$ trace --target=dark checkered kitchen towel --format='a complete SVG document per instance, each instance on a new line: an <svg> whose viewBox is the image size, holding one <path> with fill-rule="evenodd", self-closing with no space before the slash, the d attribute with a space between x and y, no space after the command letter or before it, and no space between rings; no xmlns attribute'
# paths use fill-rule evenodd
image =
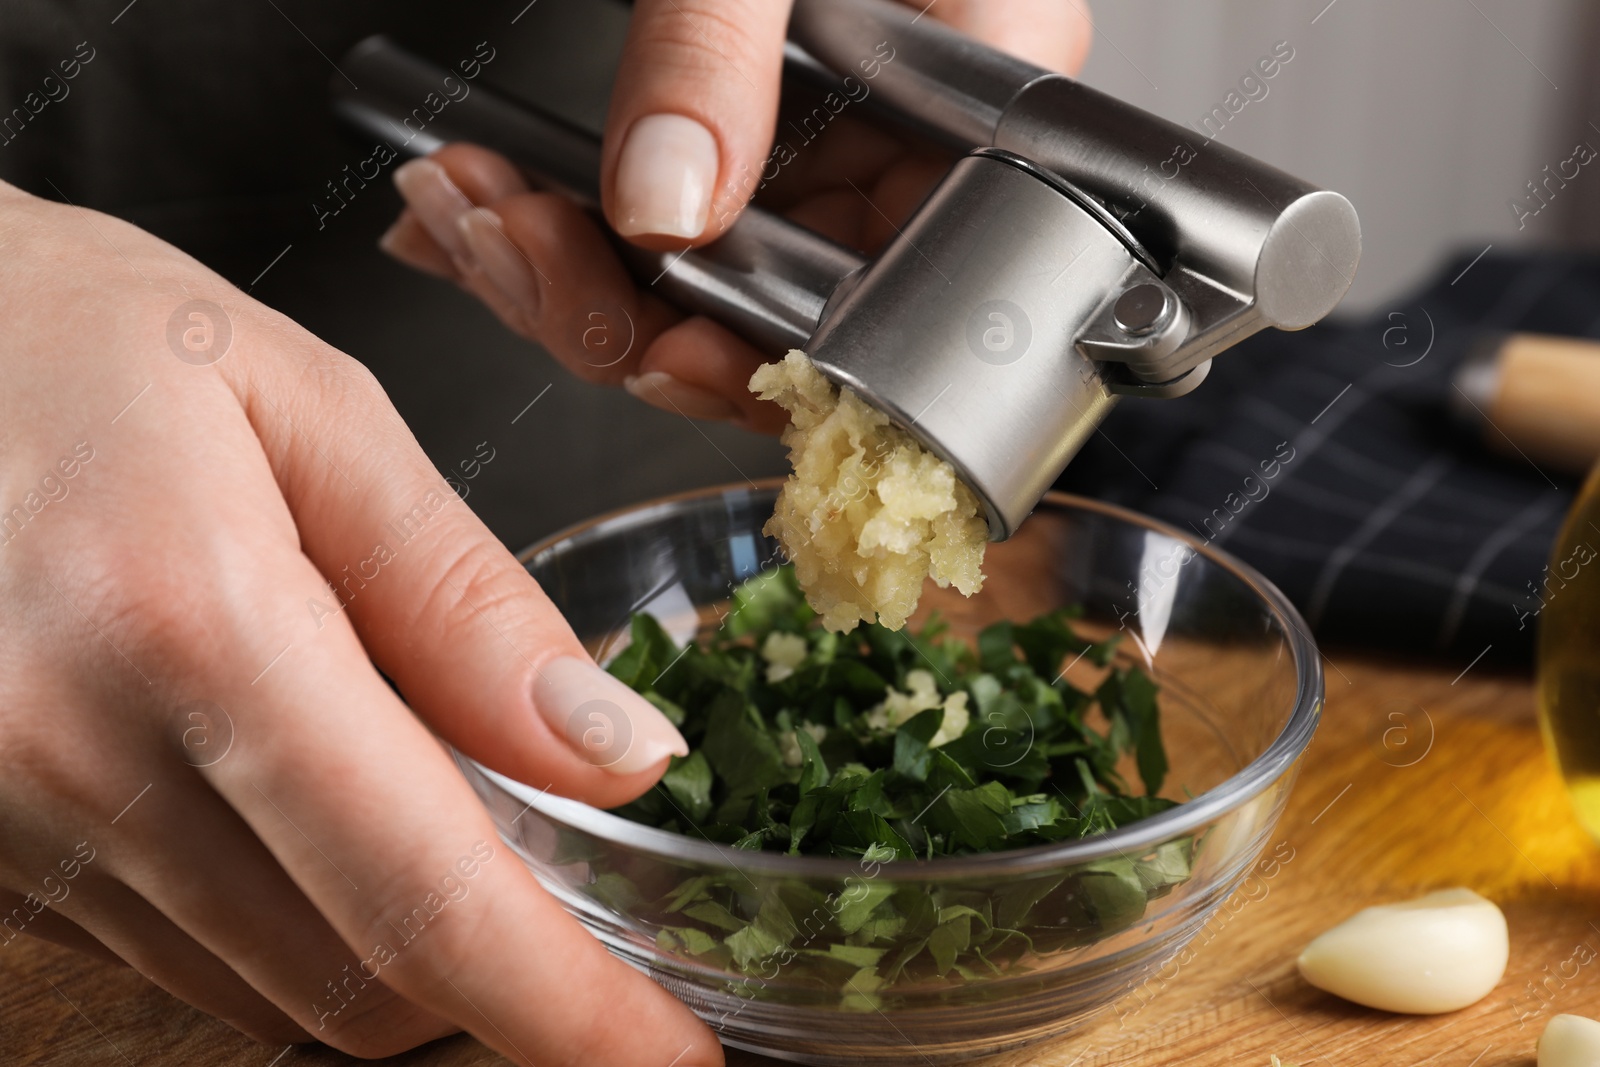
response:
<svg viewBox="0 0 1600 1067"><path fill-rule="evenodd" d="M1424 290L1362 320L1324 324L1298 333L1264 332L1216 358L1210 379L1186 398L1122 403L1059 481L1060 488L1126 504L1208 539L1256 567L1290 596L1322 643L1421 654L1464 666L1478 659L1521 665L1531 662L1537 603L1532 597L1577 484L1571 477L1487 449L1480 434L1451 420L1452 373L1476 341L1492 333L1518 331L1600 337L1600 256L1561 254L1499 255L1491 252L1475 260L1470 252L1449 263Z"/></svg>

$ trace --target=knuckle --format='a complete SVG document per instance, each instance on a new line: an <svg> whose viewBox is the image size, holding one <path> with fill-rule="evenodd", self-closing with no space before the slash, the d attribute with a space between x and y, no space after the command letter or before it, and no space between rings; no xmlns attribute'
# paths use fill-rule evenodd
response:
<svg viewBox="0 0 1600 1067"><path fill-rule="evenodd" d="M416 1033L418 1024L426 1020L422 1012L379 979L374 979L337 1012L321 1020L309 1019L301 1023L317 1040L348 1055L364 1059L377 1059L395 1055L414 1047L427 1038Z"/></svg>
<svg viewBox="0 0 1600 1067"><path fill-rule="evenodd" d="M530 595L538 588L522 568L498 542L463 531L462 538L466 542L443 554L449 561L429 585L430 591L418 604L412 625L442 634L477 632L489 620L501 632L513 635L514 629L532 618Z"/></svg>
<svg viewBox="0 0 1600 1067"><path fill-rule="evenodd" d="M202 611L194 590L181 580L176 568L152 565L133 544L98 539L80 548L70 573L49 579L69 604L53 614L68 621L77 613L90 620L104 638L102 654L115 657L117 649L138 661L154 655L166 660L173 653L186 648L205 631L197 620Z"/></svg>
<svg viewBox="0 0 1600 1067"><path fill-rule="evenodd" d="M59 724L56 710L62 705L53 700L54 708L42 701L32 709L40 714L24 714L3 724L6 768L4 798L8 806L21 794L47 802L48 821L12 809L7 828L6 849L0 849L0 873L24 877L28 886L36 882L36 873L17 869L27 854L20 846L25 841L37 844L83 828L105 825L118 814L118 809L142 787L132 783L128 770L105 752L88 745L64 745L57 729L39 728L35 723ZM69 847L62 861L92 861L95 854L92 844L85 856ZM118 749L125 752L132 747L127 737L117 730ZM3 693L10 710L21 710L13 700L13 692ZM78 888L91 882L87 878Z"/></svg>
<svg viewBox="0 0 1600 1067"><path fill-rule="evenodd" d="M248 683L278 650L264 634L280 632L268 619L298 621L301 602L266 584L259 553L247 537L242 543L202 535L194 538L169 532L162 544L145 537L78 539L70 567L58 570L50 580L61 592L45 587L44 614L52 631L81 635L82 649L63 659L59 647L40 649L50 658L23 691L72 693L82 715L97 716L142 755L160 760L162 767L175 772L197 756L196 743L216 743L225 752L234 728L226 710L212 701L234 706L224 694ZM93 754L116 755L111 766L127 766L128 749L102 750L97 745L72 748L79 765ZM62 674L74 661L83 666L74 675Z"/></svg>
<svg viewBox="0 0 1600 1067"><path fill-rule="evenodd" d="M208 577L204 583L193 582L190 566L170 566L178 552L157 564L136 550L129 559L116 547L103 545L98 560L86 564L93 570L74 581L81 611L104 633L112 655L148 664L147 670L180 671L186 675L234 664L241 649L255 644L250 635L260 621L252 622L252 605L260 604L259 581L246 569L224 556L209 559L189 557ZM197 556L204 550L195 545Z"/></svg>
<svg viewBox="0 0 1600 1067"><path fill-rule="evenodd" d="M746 17L739 17L745 6L699 0L680 0L641 29L639 43L651 55L654 62L673 72L702 75L726 70L730 63L738 65L761 58L763 51Z"/></svg>
<svg viewBox="0 0 1600 1067"><path fill-rule="evenodd" d="M393 876L376 897L380 901L367 924L367 936L373 943L390 946L392 955L384 970L384 978L419 1005L448 1003L450 999L447 977L469 971L494 941L496 900L492 893L450 892L442 884L447 878L432 881L412 870Z"/></svg>
<svg viewBox="0 0 1600 1067"><path fill-rule="evenodd" d="M322 409L331 422L336 423L354 412L364 411L375 402L387 403L387 395L375 374L361 362L333 348L318 344L312 359L307 364L304 383L318 398Z"/></svg>

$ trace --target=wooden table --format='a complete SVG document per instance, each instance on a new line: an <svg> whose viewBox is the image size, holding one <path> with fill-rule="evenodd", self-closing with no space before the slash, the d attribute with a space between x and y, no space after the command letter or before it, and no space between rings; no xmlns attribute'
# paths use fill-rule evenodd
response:
<svg viewBox="0 0 1600 1067"><path fill-rule="evenodd" d="M1266 1067L1272 1055L1295 1064L1423 1064L1456 1067L1529 1066L1542 1024L1556 1013L1600 1014L1600 852L1577 825L1539 740L1529 682L1474 669L1455 680L1455 670L1410 669L1338 653L1327 663L1327 711L1269 855L1280 861L1260 869L1197 939L1193 962L1142 987L1090 1028L1068 1038L990 1061L990 1067L1170 1064ZM268 1048L255 1044L148 985L136 975L25 938L0 953L0 1061L7 1065L142 1064L301 1067L358 1062L321 1047ZM1510 922L1512 949L1509 971L1495 992L1472 1008L1447 1016L1419 1018L1388 1015L1345 1004L1302 983L1292 960L1309 937L1365 905L1456 884L1470 886L1500 902ZM468 1037L436 1043L391 1061L419 1067L472 1067L505 1062ZM729 1063L755 1065L770 1062L732 1052Z"/></svg>

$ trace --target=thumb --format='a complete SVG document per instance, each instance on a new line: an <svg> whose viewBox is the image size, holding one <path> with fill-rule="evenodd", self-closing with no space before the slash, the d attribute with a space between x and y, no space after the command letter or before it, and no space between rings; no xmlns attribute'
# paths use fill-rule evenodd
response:
<svg viewBox="0 0 1600 1067"><path fill-rule="evenodd" d="M682 735L655 707L598 666L541 588L433 468L376 381L360 364L306 337L304 361L283 358L283 350L228 362L249 379L236 385L297 526L303 550L330 584L326 596L307 601L303 641L315 643L325 629L352 623L372 661L395 683L411 708L449 744L515 779L602 807L616 806L643 793L660 777L669 756L688 754Z"/></svg>
<svg viewBox="0 0 1600 1067"><path fill-rule="evenodd" d="M707 242L725 232L755 192L774 135L785 31L792 0L638 0L632 17L606 124L602 164L602 198L607 218L616 231L647 247L670 248Z"/></svg>

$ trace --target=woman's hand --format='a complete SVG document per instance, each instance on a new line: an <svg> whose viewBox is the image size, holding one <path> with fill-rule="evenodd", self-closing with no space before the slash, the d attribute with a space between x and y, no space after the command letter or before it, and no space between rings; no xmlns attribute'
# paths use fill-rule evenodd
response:
<svg viewBox="0 0 1600 1067"><path fill-rule="evenodd" d="M505 158L475 146L457 144L399 168L394 179L408 206L381 242L385 251L411 265L454 280L483 300L514 331L541 344L585 381L622 385L645 402L692 417L730 420L750 428L776 432L784 422L782 411L751 396L745 385L756 366L770 358L705 317L685 317L632 281L591 217L562 197L532 192ZM618 232L649 249L677 249L711 242L733 223L771 165L788 0L637 0L604 134L602 186L606 218ZM945 171L951 160L919 152L855 119L847 108L816 138L772 159L779 171L759 199L813 230L867 253L874 252ZM933 0L926 13L1042 66L1076 73L1092 36L1085 0ZM615 351L625 336L634 339L624 358Z"/></svg>
<svg viewBox="0 0 1600 1067"><path fill-rule="evenodd" d="M679 1001L610 955L544 891L504 844L440 740L520 780L606 806L648 789L684 742L659 712L598 669L530 576L442 481L367 370L160 241L116 219L34 198L0 183L0 321L0 650L0 753L0 954L20 935L38 935L127 963L182 999L263 1040L320 1041L362 1056L385 1055L464 1028L520 1064L721 1065L717 1040ZM632 742L587 751L596 712Z"/></svg>

